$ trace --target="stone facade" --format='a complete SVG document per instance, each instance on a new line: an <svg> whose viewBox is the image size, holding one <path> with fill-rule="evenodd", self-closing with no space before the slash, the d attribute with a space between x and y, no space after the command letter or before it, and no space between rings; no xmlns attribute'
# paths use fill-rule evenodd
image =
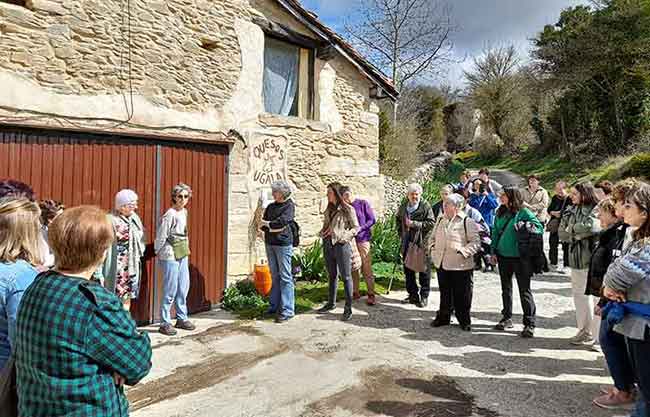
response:
<svg viewBox="0 0 650 417"><path fill-rule="evenodd" d="M125 10L126 2L115 0L29 0L26 8L0 2L0 84L4 87L0 99L0 123L8 124L112 131L126 135L137 133L180 138L222 141L233 130L244 140L236 140L231 148L229 180L228 275L235 278L248 275L262 251L255 232L254 215L261 191L277 176L287 178L295 189L294 197L306 245L315 238L321 223L321 213L327 183L336 180L351 185L359 196L369 199L380 214L383 210L383 181L378 168L378 123L377 108L368 95L373 82L340 54L328 61L315 60L315 121L264 114L262 98L264 34L252 19L264 18L311 37L310 29L284 10L274 0L131 0L131 11ZM259 169L263 157L271 153L272 171Z"/></svg>

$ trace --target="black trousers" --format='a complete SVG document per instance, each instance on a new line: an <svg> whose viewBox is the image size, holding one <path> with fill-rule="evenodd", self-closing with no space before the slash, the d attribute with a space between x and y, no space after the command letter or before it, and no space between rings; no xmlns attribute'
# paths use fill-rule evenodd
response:
<svg viewBox="0 0 650 417"><path fill-rule="evenodd" d="M463 271L448 271L441 268L437 272L440 294L440 307L436 319L442 323L450 323L452 309L455 309L455 313L460 325L471 325L471 307L473 296L473 270Z"/></svg>
<svg viewBox="0 0 650 417"><path fill-rule="evenodd" d="M550 233L549 238L549 260L551 265L558 265L558 257L559 247L562 246L563 256L563 263L564 267L568 267L569 253L568 255L569 245L566 243L562 243L560 242L558 233Z"/></svg>
<svg viewBox="0 0 650 417"><path fill-rule="evenodd" d="M536 308L531 288L531 281L532 273L529 266L519 258L510 258L498 256L498 265L501 283L503 307L502 314L504 319L512 319L513 297L513 274L516 278L523 312L524 312L523 325L535 327L535 322Z"/></svg>
<svg viewBox="0 0 650 417"><path fill-rule="evenodd" d="M418 301L422 298L428 298L430 293L431 273L430 271L419 273L419 289L416 277L416 272L411 270L404 265L404 269L406 284L406 288L408 292L410 300L414 302Z"/></svg>

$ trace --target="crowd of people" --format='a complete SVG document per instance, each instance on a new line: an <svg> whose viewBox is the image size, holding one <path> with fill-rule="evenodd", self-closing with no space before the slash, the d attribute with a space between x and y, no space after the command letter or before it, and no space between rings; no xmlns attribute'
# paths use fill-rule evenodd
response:
<svg viewBox="0 0 650 417"><path fill-rule="evenodd" d="M574 300L577 334L566 342L603 353L614 384L595 394L594 405L609 409L634 407L633 417L649 417L646 398L650 399L650 310L650 186L636 179L627 179L616 184L581 182L571 185L564 181L556 182L553 197L541 186L539 176L529 175L526 186L502 185L491 178L489 169L482 169L476 177L463 171L459 183L442 186L439 201L432 205L423 198L423 188L418 184L409 185L406 197L396 214L397 231L401 240L400 250L408 295L402 302L424 308L429 304L432 274L436 273L440 295L440 303L431 327L449 326L454 314L462 331L472 332L473 275L475 271L498 272L501 281L502 317L493 327L498 331L513 329L513 280L516 280L523 314L523 327L519 334L524 338L535 337L537 311L531 282L542 273L569 274ZM327 189L328 202L320 235L323 242L325 262L329 277L329 298L319 312L324 313L335 309L338 278L344 280L345 298L343 320L351 320L353 299L358 298L358 280L362 273L368 285L368 305L375 305L370 248L371 230L376 218L368 202L353 198L350 188L333 182ZM273 185L274 203L265 211L263 226L269 259L276 253L285 254L272 262L273 287L270 313L277 314L277 322L281 323L293 317L293 282L290 268L295 207L291 202L289 184L279 181ZM545 232L548 236L549 248L544 248Z"/></svg>
<svg viewBox="0 0 650 417"><path fill-rule="evenodd" d="M464 171L459 183L442 186L439 203L432 205L424 199L422 186L412 183L395 216L407 291L404 303L426 308L430 300L432 273L436 273L441 300L431 327L449 326L454 315L462 331L471 332L474 271L498 272L501 281L502 317L493 327L502 332L513 328L513 279L517 284L523 315L522 338L535 337L536 307L531 283L539 273L550 272L570 275L578 333L566 343L603 352L614 384L596 395L593 402L602 408L636 407L633 416L648 416L650 393L650 247L650 185L632 178L615 184L557 181L552 199L535 175L528 176L526 187L498 184L485 168L476 176ZM152 254L148 254L143 223L137 214L138 195L127 188L116 193L114 208L109 214L93 206L67 208L53 200L37 201L29 185L7 179L0 186L0 382L15 380L17 397L11 398L20 415L38 416L59 415L128 415L128 404L122 386L138 383L151 369L151 347L148 335L138 331L130 314L131 301L138 298L143 259L156 255L163 279L160 334L175 335L178 329L195 330L187 311L190 254L187 204L192 196L191 187L180 183L171 190L171 205L159 222ZM377 304L371 258L372 228L377 219L369 202L355 197L352 188L336 182L327 185L327 202L319 235L329 282L328 300L318 312L326 313L336 308L339 279L344 282L345 304L341 320L351 320L353 301L360 298L360 277L366 281L368 306ZM272 183L273 202L266 206L259 223L272 276L269 312L279 324L294 318L295 287L291 260L300 237L291 188L286 181ZM545 231L550 235L548 253L544 247ZM171 314L173 304L176 317L174 325Z"/></svg>
<svg viewBox="0 0 650 417"><path fill-rule="evenodd" d="M113 211L107 213L94 206L65 207L54 200L36 201L33 190L26 184L11 180L0 181L0 366L3 398L0 413L4 416L31 416L74 415L113 416L128 415L128 405L123 386L136 384L150 372L152 351L148 334L138 330L130 313L131 301L138 298L143 264L146 253L144 225L137 214L139 196L128 188L117 192ZM175 335L177 329L194 330L195 326L189 321L186 300L190 286L188 258L190 254L186 206L192 194L191 187L179 183L171 190L171 207L162 217L157 230L154 249L163 278L160 334ZM171 305L175 305L176 323L172 326Z"/></svg>

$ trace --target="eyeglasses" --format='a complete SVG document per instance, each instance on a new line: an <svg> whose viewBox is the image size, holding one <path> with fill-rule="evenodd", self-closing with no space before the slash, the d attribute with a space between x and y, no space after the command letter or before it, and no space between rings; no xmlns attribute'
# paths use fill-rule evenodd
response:
<svg viewBox="0 0 650 417"><path fill-rule="evenodd" d="M180 194L179 193L178 198L180 198L188 200L190 198L189 194Z"/></svg>

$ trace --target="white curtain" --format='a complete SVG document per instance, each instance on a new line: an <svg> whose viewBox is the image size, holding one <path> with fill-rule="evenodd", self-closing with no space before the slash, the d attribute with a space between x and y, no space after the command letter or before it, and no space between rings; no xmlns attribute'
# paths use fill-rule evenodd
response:
<svg viewBox="0 0 650 417"><path fill-rule="evenodd" d="M279 41L272 38L266 37L265 42L263 95L266 112L286 116L290 115L297 94L299 65L299 48L285 42Z"/></svg>

